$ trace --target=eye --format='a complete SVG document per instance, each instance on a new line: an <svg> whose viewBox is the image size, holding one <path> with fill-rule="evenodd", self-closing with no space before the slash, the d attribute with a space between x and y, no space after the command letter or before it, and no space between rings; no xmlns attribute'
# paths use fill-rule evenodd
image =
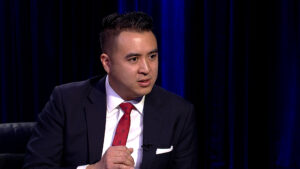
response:
<svg viewBox="0 0 300 169"><path fill-rule="evenodd" d="M132 57L127 60L130 62L135 62L139 59L136 57Z"/></svg>
<svg viewBox="0 0 300 169"><path fill-rule="evenodd" d="M154 60L157 56L157 54L152 54L148 57L152 60Z"/></svg>

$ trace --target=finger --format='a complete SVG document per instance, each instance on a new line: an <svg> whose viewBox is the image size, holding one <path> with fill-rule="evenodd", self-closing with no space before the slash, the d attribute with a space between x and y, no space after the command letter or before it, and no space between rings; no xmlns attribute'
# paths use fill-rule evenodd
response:
<svg viewBox="0 0 300 169"><path fill-rule="evenodd" d="M126 146L112 146L109 148L115 149L113 150L126 151L128 148Z"/></svg>
<svg viewBox="0 0 300 169"><path fill-rule="evenodd" d="M127 148L127 150L128 150L130 154L132 154L134 149L132 148Z"/></svg>
<svg viewBox="0 0 300 169"><path fill-rule="evenodd" d="M124 146L113 146L109 148L105 154L105 156L108 160L109 158L111 162L115 164L123 164L130 165L134 166L135 163L133 157L132 158L131 154L133 151L133 149L131 148L127 148Z"/></svg>
<svg viewBox="0 0 300 169"><path fill-rule="evenodd" d="M129 155L132 153L124 146L112 146L110 147L109 147L107 151L106 150L107 154L122 154L120 153L125 152Z"/></svg>
<svg viewBox="0 0 300 169"><path fill-rule="evenodd" d="M134 169L134 167L132 166L128 166L121 164L117 164L117 169Z"/></svg>
<svg viewBox="0 0 300 169"><path fill-rule="evenodd" d="M132 152L129 150L124 150L126 151L122 150L112 150L114 149L111 150L107 153L109 157L110 156L131 156Z"/></svg>
<svg viewBox="0 0 300 169"><path fill-rule="evenodd" d="M122 164L127 166L131 166L133 167L134 165L134 161L132 157L128 158L129 157L123 157L120 156L116 157L112 157L111 159L113 164Z"/></svg>
<svg viewBox="0 0 300 169"><path fill-rule="evenodd" d="M116 151L126 151L130 154L132 154L133 150L133 148L128 148L125 146L111 146L109 149Z"/></svg>

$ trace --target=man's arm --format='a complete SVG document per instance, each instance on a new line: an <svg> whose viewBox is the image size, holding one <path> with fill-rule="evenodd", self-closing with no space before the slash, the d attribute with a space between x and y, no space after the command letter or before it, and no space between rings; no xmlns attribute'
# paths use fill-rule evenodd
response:
<svg viewBox="0 0 300 169"><path fill-rule="evenodd" d="M64 153L65 123L65 105L60 87L56 87L53 91L48 102L39 116L38 122L33 132L33 134L27 146L27 152L23 168L24 169L76 169L79 165L75 165L77 161L74 160L74 165L66 164L63 160L67 158L64 157ZM111 146L106 152L102 158L97 163L93 164L87 166L87 168L102 169L108 169L122 167L126 169L132 169L134 165L134 161L131 155L134 149L127 148L123 146Z"/></svg>
<svg viewBox="0 0 300 169"><path fill-rule="evenodd" d="M33 134L27 146L27 153L25 157L25 160L23 168L28 169L34 168L35 169L49 169L47 168L56 169L62 169L61 165L62 161L63 149L63 136L64 120L63 103L62 99L61 94L57 86L53 91L52 96L51 94L50 99L39 116L38 122L34 130L33 129ZM76 169L76 166L69 166L71 167L66 167L66 169Z"/></svg>
<svg viewBox="0 0 300 169"><path fill-rule="evenodd" d="M198 169L197 156L198 151L197 130L194 111L194 107L190 106L189 110L188 110L186 118L184 120L184 126L180 132L178 143L177 143L172 162L171 163L172 167L170 168L175 169Z"/></svg>

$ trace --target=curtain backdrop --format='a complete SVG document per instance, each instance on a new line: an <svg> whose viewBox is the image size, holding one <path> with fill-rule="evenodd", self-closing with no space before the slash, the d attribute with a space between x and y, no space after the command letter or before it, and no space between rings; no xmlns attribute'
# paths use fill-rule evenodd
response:
<svg viewBox="0 0 300 169"><path fill-rule="evenodd" d="M204 169L248 169L248 151L250 168L291 169L300 168L300 119L298 99L299 95L299 84L300 28L300 0L268 0L263 3L259 1L249 0L122 0L76 0L72 1L48 0L0 0L0 82L1 88L0 105L1 109L0 122L35 121L37 117L49 98L54 86L69 82L83 80L96 75L104 75L105 73L99 61L100 47L98 39L102 17L114 12L143 11L153 16L159 48L159 76L157 84L185 98L194 104L197 112L197 119L199 139L199 157L200 167ZM249 122L250 140L248 144L248 118Z"/></svg>
<svg viewBox="0 0 300 169"><path fill-rule="evenodd" d="M253 154L253 158L259 164L263 164L262 168L281 169L296 169L300 168L300 119L299 94L300 52L300 0L267 0L262 3L257 2L256 19L256 25L255 27L257 36L255 42L255 49L256 51L254 56L249 57L250 89L253 93L249 93L249 115L251 111L249 122L250 136L253 136L251 143L255 143L254 150L249 149L249 154Z"/></svg>

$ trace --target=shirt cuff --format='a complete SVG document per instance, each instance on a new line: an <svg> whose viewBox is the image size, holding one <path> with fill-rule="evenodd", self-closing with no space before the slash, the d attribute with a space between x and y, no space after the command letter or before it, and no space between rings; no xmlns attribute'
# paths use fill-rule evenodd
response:
<svg viewBox="0 0 300 169"><path fill-rule="evenodd" d="M87 169L85 168L89 165L81 165L83 166L78 166L77 169Z"/></svg>

